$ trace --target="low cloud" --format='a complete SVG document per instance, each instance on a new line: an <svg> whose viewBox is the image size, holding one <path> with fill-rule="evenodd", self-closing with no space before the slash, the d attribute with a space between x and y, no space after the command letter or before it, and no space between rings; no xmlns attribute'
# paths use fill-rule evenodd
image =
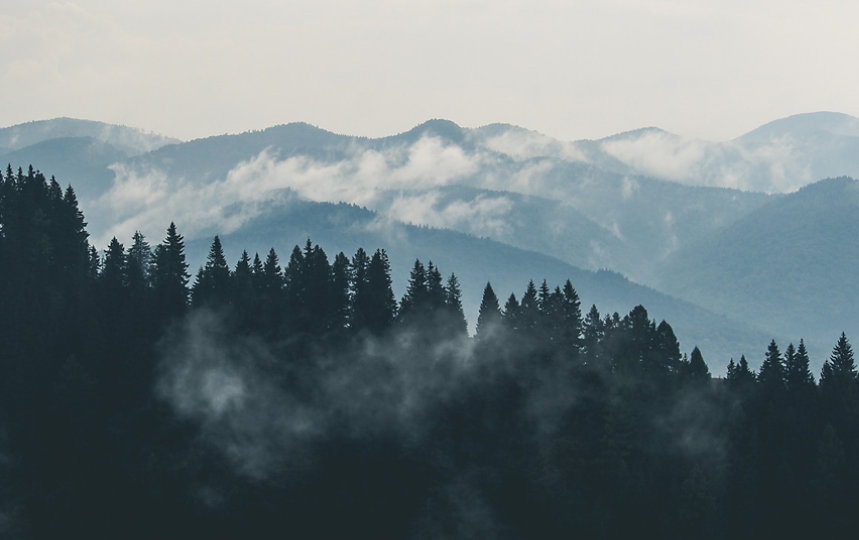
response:
<svg viewBox="0 0 859 540"><path fill-rule="evenodd" d="M603 142L601 148L604 152L622 162L642 174L678 181L695 178L706 155L708 143L701 141L686 139L660 131L648 131L636 137L617 138Z"/></svg>
<svg viewBox="0 0 859 540"><path fill-rule="evenodd" d="M546 157L558 158L567 161L587 162L587 157L573 142L563 142L539 133L515 129L509 129L498 135L482 140L484 146L493 151L504 154L518 161L522 161L535 158Z"/></svg>
<svg viewBox="0 0 859 540"><path fill-rule="evenodd" d="M106 246L111 236L128 239L138 228L148 235L160 230L177 216L182 216L182 232L189 238L216 227L223 235L232 232L263 212L263 204L296 196L316 202L342 202L359 205L379 212L384 222L394 220L437 227L450 226L450 219L479 234L488 234L503 227L503 215L513 204L502 197L492 198L478 196L473 201L459 201L441 204L439 195L426 190L458 183L481 170L483 155L466 153L461 147L446 144L439 138L425 137L410 145L382 151L356 147L349 158L335 163L324 163L302 155L278 161L268 149L231 169L223 179L202 185L183 177L172 177L158 168L143 170L121 164L112 166L115 176L114 185L93 206L98 215L107 215L115 225L95 239L97 244Z"/></svg>

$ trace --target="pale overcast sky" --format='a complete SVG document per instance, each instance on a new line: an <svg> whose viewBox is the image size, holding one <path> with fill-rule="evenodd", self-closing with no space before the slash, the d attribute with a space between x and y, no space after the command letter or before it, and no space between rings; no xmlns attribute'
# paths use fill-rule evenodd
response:
<svg viewBox="0 0 859 540"><path fill-rule="evenodd" d="M185 139L258 128L302 120L339 133L379 136L401 132L429 118L447 118L469 128L495 122L513 123L563 139L595 138L652 124L681 134L716 140L729 139L773 119L797 113L831 109L859 117L859 2L827 0L586 0L564 1L520 0L226 0L83 0L64 2L4 0L0 23L0 127L63 115L129 125Z"/></svg>

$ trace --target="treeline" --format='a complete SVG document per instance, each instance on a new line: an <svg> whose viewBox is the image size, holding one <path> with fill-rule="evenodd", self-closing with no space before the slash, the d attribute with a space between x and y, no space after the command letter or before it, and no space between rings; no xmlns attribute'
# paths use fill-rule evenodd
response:
<svg viewBox="0 0 859 540"><path fill-rule="evenodd" d="M520 298L511 294L503 305L487 283L473 338L468 335L456 276L416 260L403 298L395 300L385 250L329 256L309 240L282 264L273 248L262 258L245 252L233 266L227 263L219 238L215 236L205 265L191 279L182 237L173 223L154 248L137 232L126 247L114 238L102 255L91 246L74 193L31 168L26 172L9 168L0 177L0 478L0 536L32 538L340 537L653 538L833 537L855 535L859 495L859 383L851 346L843 334L815 383L803 341L782 351L772 341L756 374L744 358L729 363L726 379L713 379L698 348L684 355L669 323L652 321L644 307L602 316L594 305L584 316L574 285L528 284Z"/></svg>

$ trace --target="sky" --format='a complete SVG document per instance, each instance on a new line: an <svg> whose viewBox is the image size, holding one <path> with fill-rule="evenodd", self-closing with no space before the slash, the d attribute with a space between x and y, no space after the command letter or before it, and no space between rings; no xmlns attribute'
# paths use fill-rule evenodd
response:
<svg viewBox="0 0 859 540"><path fill-rule="evenodd" d="M402 132L430 118L447 118L469 128L496 122L516 124L564 140L601 137L645 126L656 126L679 134L711 140L728 140L774 119L798 113L827 110L859 116L859 31L859 2L830 0L587 0L565 1L543 0L147 0L82 0L72 1L4 0L0 20L0 126L64 116L128 125L184 139L251 130L301 120L338 133L376 137Z"/></svg>

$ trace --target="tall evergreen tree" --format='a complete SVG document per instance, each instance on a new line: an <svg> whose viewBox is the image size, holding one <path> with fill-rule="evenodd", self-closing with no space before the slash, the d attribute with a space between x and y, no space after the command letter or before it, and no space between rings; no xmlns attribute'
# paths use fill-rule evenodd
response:
<svg viewBox="0 0 859 540"><path fill-rule="evenodd" d="M780 352L775 340L772 340L769 346L763 362L760 368L758 379L764 392L767 393L779 392L784 389L785 383L785 373L783 360Z"/></svg>
<svg viewBox="0 0 859 540"><path fill-rule="evenodd" d="M212 242L205 266L198 272L197 279L192 290L192 303L196 306L208 305L221 306L229 302L231 295L230 287L231 283L231 277L230 272L219 237L216 235Z"/></svg>
<svg viewBox="0 0 859 540"><path fill-rule="evenodd" d="M184 238L177 231L175 224L171 222L164 241L156 247L154 255L153 282L153 294L158 315L162 322L166 322L183 314L187 308L188 296L187 282L191 275L187 273L188 265L185 260L184 245Z"/></svg>
<svg viewBox="0 0 859 540"><path fill-rule="evenodd" d="M598 361L599 355L598 353L600 345L604 338L605 334L605 327L600 314L596 306L592 305L583 322L582 339L582 345L585 362L592 365Z"/></svg>
<svg viewBox="0 0 859 540"><path fill-rule="evenodd" d="M505 303L502 318L508 330L515 331L520 330L520 315L521 307L516 297L512 292Z"/></svg>
<svg viewBox="0 0 859 540"><path fill-rule="evenodd" d="M786 375L786 384L788 392L793 395L797 395L803 392L811 392L814 388L814 379L809 366L809 357L803 340L800 340L798 348L794 351L791 343L785 353Z"/></svg>
<svg viewBox="0 0 859 540"><path fill-rule="evenodd" d="M332 278L330 292L330 315L329 329L340 331L345 330L348 324L350 307L349 308L350 270L350 262L347 256L343 252L339 252L335 257L331 267Z"/></svg>
<svg viewBox="0 0 859 540"><path fill-rule="evenodd" d="M427 305L428 291L427 274L426 269L420 260L416 260L411 271L409 280L406 291L401 301L398 316L400 322L411 324L422 316Z"/></svg>
<svg viewBox="0 0 859 540"><path fill-rule="evenodd" d="M381 334L389 328L397 315L397 305L392 288L391 272L389 259L385 250L377 249L372 256L367 267L367 294L366 315L365 319L368 330L376 335Z"/></svg>
<svg viewBox="0 0 859 540"><path fill-rule="evenodd" d="M532 335L540 323L541 316L537 289L533 281L529 281L528 285L520 303L517 316L519 329L528 333L528 335Z"/></svg>
<svg viewBox="0 0 859 540"><path fill-rule="evenodd" d="M476 336L479 341L490 337L492 332L496 329L501 320L501 313L498 300L489 282L486 284L483 294L476 325Z"/></svg>
<svg viewBox="0 0 859 540"><path fill-rule="evenodd" d="M696 345L692 351L689 358L689 362L687 370L687 374L688 378L692 384L705 384L710 382L711 375L700 350Z"/></svg>
<svg viewBox="0 0 859 540"><path fill-rule="evenodd" d="M444 303L444 310L447 321L448 332L451 337L463 337L467 336L467 324L463 310L461 298L461 291L458 280L452 272L447 281L444 291L445 296Z"/></svg>
<svg viewBox="0 0 859 540"><path fill-rule="evenodd" d="M824 364L821 374L820 382L822 390L828 390L831 388L836 388L840 391L854 385L857 376L857 372L852 348L847 339L846 335L843 331L829 358Z"/></svg>

